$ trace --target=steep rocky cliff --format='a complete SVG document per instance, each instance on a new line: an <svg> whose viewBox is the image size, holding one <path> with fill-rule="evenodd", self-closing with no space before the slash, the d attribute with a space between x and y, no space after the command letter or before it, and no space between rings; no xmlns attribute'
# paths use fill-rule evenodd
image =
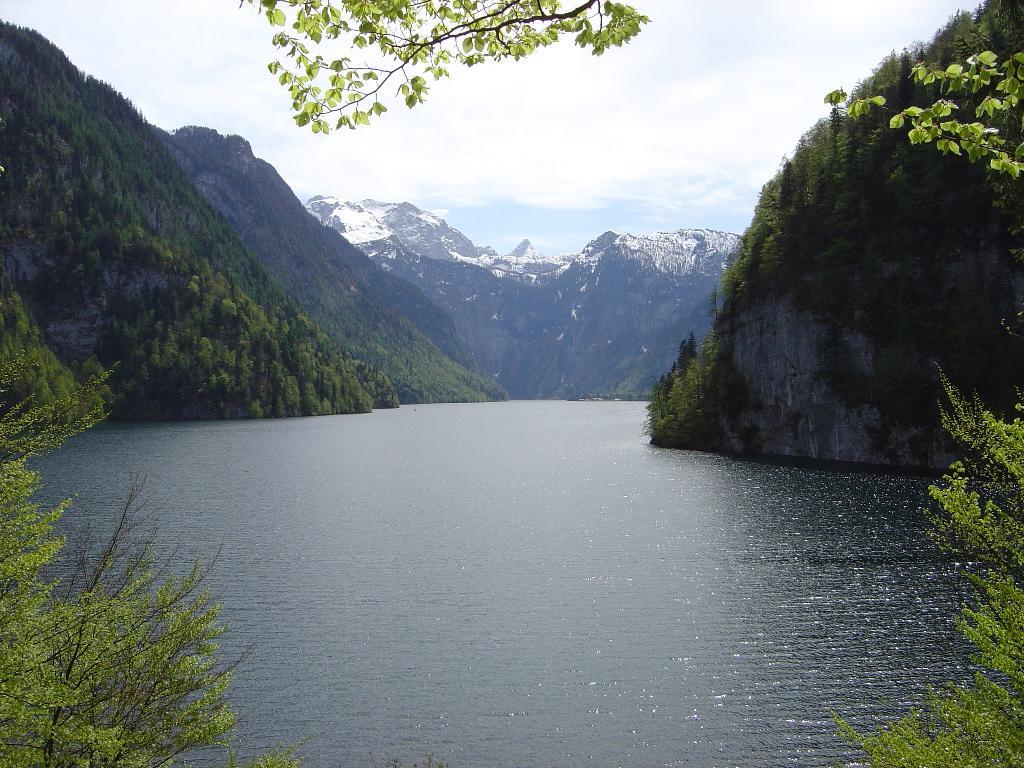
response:
<svg viewBox="0 0 1024 768"><path fill-rule="evenodd" d="M878 401L857 403L835 388L827 374L829 358L841 346L849 375L871 381L876 375L876 344L861 331L834 327L807 311L798 309L789 297L781 296L744 308L719 327L732 368L747 385L745 404L737 411L719 420L721 448L736 452L879 464L945 466L951 459L950 448L935 430L927 425L891 424Z"/></svg>

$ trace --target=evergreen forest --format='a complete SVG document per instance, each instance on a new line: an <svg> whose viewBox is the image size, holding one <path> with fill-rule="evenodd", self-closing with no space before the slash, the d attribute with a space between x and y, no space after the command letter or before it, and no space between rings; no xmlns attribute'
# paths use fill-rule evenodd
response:
<svg viewBox="0 0 1024 768"><path fill-rule="evenodd" d="M314 306L319 324L244 243L232 225L201 196L153 127L113 88L78 71L59 50L35 33L5 23L0 29L5 61L0 73L0 141L6 150L6 172L0 178L0 250L2 257L3 347L30 350L42 363L20 389L34 388L44 399L107 369L111 371L102 394L114 419L142 419L288 416L359 412L397 406L400 394L384 367L397 376L403 397L410 401L496 398L501 389L447 357L410 324L371 299L331 310Z"/></svg>
<svg viewBox="0 0 1024 768"><path fill-rule="evenodd" d="M991 6L955 17L928 45L891 56L858 87L857 94L879 94L887 106L857 120L837 109L809 130L763 189L737 258L722 279L712 332L697 347L692 340L681 345L677 362L653 389L648 428L656 445L761 452L763 436L745 415L757 412L756 370L737 371L734 342L753 313L796 310L805 321L822 325L824 337L815 376L845 407L872 406L879 412L878 440L895 431L913 432L921 443L942 439L937 404L942 397L941 376L1002 412L1010 410L1024 365L1024 340L1019 312L1024 274L1019 258L1020 196L1010 181L989 174L983 164L943 157L931 148L912 145L900 131L889 128L889 116L911 105L931 103L941 96L937 84L923 85L910 76L913 65L921 60L943 67L989 47L1002 56L1020 49L1024 36L1019 16ZM1012 146L1020 142L1020 125L1006 126Z"/></svg>

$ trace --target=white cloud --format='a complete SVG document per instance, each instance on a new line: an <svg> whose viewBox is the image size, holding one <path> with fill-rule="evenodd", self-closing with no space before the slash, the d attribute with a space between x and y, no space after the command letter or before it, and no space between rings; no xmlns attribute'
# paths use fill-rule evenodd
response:
<svg viewBox="0 0 1024 768"><path fill-rule="evenodd" d="M866 75L888 51L930 36L960 4L954 0L909 0L905 2L792 0L786 2L634 0L654 21L633 44L597 58L568 45L542 51L531 60L455 71L453 79L435 84L427 103L411 111L397 105L375 126L318 137L292 126L287 96L266 72L272 30L247 5L240 10L234 0L149 0L145 2L5 0L6 18L36 28L52 39L83 69L115 85L155 123L167 129L194 122L247 137L257 154L274 164L301 197L323 192L353 199L429 201L451 209L504 201L561 209L601 208L611 201L630 201L654 218L703 210L749 216L757 192L805 130L824 113L822 94Z"/></svg>

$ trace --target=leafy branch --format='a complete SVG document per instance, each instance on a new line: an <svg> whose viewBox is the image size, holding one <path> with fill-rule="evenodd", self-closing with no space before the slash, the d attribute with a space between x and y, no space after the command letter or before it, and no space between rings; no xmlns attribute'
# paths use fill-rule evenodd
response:
<svg viewBox="0 0 1024 768"><path fill-rule="evenodd" d="M993 123L1021 108L1021 98L1024 94L1024 53L1016 53L1000 64L994 51L984 51L968 58L965 65L955 63L943 68L917 63L910 73L915 82L925 85L938 83L945 96L927 107L911 106L893 115L890 120L890 127L896 129L908 128L907 135L912 144L934 144L942 154L966 155L971 162L987 159L991 170L1017 178L1024 172L1024 142L1011 151L1007 147L1007 140ZM882 95L851 99L842 88L826 94L825 102L845 111L850 117L857 118L867 114L873 107L883 107L886 102ZM951 96L968 96L974 105L974 122L957 118L962 107Z"/></svg>
<svg viewBox="0 0 1024 768"><path fill-rule="evenodd" d="M386 112L387 86L394 85L394 93L409 109L423 102L429 91L428 81L450 77L452 64L469 66L506 59L520 60L557 41L564 35L572 35L575 43L599 55L634 38L649 20L629 5L609 0L584 0L564 10L558 0L308 0L242 0L258 8L272 26L287 28L274 34L272 43L283 55L267 67L290 93L296 125L309 126L314 133L328 133L331 126L355 128ZM317 49L327 41L352 53L328 58ZM377 57L356 61L355 54Z"/></svg>

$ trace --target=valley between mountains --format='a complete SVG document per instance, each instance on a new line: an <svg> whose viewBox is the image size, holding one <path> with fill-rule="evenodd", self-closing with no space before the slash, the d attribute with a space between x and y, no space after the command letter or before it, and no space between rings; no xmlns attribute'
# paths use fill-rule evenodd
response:
<svg viewBox="0 0 1024 768"><path fill-rule="evenodd" d="M100 395L114 419L196 419L353 413L410 403L471 401L592 394L643 397L674 356L680 338L710 327L709 298L739 242L738 236L697 230L638 237L605 232L574 256L543 257L525 245L506 257L476 244L440 219L409 204L343 204L316 197L304 207L274 168L254 155L246 139L195 126L168 133L152 125L112 87L79 71L58 48L30 30L0 25L0 83L6 96L0 108L0 140L9 159L0 181L0 339L5 350L27 352L36 362L16 393L38 392L45 401L100 370L112 371Z"/></svg>
<svg viewBox="0 0 1024 768"><path fill-rule="evenodd" d="M473 390L493 397L536 398L595 395L643 398L675 356L679 340L691 333L702 334L710 327L714 289L739 245L738 235L700 229L642 235L605 232L575 254L542 255L526 240L507 256L475 243L441 218L410 203L344 202L325 196L312 197L303 207L273 167L254 156L247 140L198 127L186 127L162 137L201 195L231 224L254 255L316 321L358 357L382 369L395 383L401 403L475 399ZM458 384L437 393L427 384L446 364L459 366ZM355 315L372 318L368 324L388 341L375 343L375 335L348 319ZM413 354L415 331L434 349Z"/></svg>
<svg viewBox="0 0 1024 768"><path fill-rule="evenodd" d="M505 256L490 247L477 245L438 216L408 203L343 202L331 197L313 197L305 205L317 218L363 250L381 268L412 283L452 316L459 338L466 344L477 365L516 398L571 397L592 394L645 397L656 377L672 363L679 341L689 333L703 334L711 324L714 288L739 245L738 235L702 229L639 235L605 231L576 254L542 255L526 240Z"/></svg>

